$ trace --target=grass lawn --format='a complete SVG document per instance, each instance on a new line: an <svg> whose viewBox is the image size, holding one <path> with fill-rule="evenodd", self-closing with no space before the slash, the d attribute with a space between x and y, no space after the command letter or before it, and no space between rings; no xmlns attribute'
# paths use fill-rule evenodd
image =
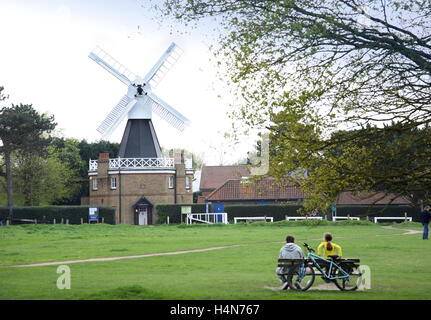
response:
<svg viewBox="0 0 431 320"><path fill-rule="evenodd" d="M0 299L218 299L256 300L303 299L430 299L429 290L431 275L430 242L421 240L421 234L402 235L409 229L421 230L421 225L416 223L406 225L394 224L392 229L386 229L374 224L358 225L353 222L343 221L324 225L311 226L301 222L256 223L250 224L202 226L166 225L151 227L120 225L29 225L0 227ZM371 290L344 292L337 290L310 290L306 292L281 291L271 290L281 286L274 273L279 251L287 234L294 235L298 244L306 242L316 249L324 232L333 232L335 243L341 245L344 257L359 257L362 265L369 265L371 272ZM229 246L217 250L129 259L68 264L71 272L71 290L57 290L57 265L36 267L12 267L16 265L104 257L113 257L216 247ZM313 289L324 282L317 276Z"/></svg>

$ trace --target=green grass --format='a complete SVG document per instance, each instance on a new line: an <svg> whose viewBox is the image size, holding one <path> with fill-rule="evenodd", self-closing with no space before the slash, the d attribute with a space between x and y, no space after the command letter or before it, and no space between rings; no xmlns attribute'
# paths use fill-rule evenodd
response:
<svg viewBox="0 0 431 320"><path fill-rule="evenodd" d="M259 299L428 299L429 285L431 278L431 260L427 255L431 246L429 242L421 240L421 234L401 235L404 231L393 229L385 229L373 224L360 225L354 222L343 221L314 226L309 225L305 222L281 222L272 224L258 223L251 224L202 226L167 226L145 227L122 225L25 225L0 228L0 299L219 299ZM297 243L306 242L316 248L325 231L334 234L334 242L342 246L344 257L357 257L371 269L371 290L348 292L321 290L311 290L306 292L274 291L267 288L281 286L275 275L276 262L279 251L287 234L294 235ZM71 290L57 290L57 266L16 268L12 265L102 257L112 257L234 245L244 245L210 251L101 262L90 262L69 264L71 272ZM421 229L420 224L410 223L406 225L394 224L394 228ZM313 288L323 282L317 278Z"/></svg>

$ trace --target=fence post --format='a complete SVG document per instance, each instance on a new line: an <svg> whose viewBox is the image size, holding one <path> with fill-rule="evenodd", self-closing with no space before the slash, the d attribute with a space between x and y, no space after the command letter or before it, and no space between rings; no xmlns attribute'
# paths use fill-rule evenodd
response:
<svg viewBox="0 0 431 320"><path fill-rule="evenodd" d="M405 223L407 223L407 212L405 212Z"/></svg>
<svg viewBox="0 0 431 320"><path fill-rule="evenodd" d="M37 224L37 219L34 219L34 224Z"/></svg>
<svg viewBox="0 0 431 320"><path fill-rule="evenodd" d="M104 217L102 217L102 224L104 224Z"/></svg>
<svg viewBox="0 0 431 320"><path fill-rule="evenodd" d="M80 220L82 226L83 223L83 218L81 216Z"/></svg>
<svg viewBox="0 0 431 320"><path fill-rule="evenodd" d="M66 219L66 223L68 226L69 222L69 219Z"/></svg>
<svg viewBox="0 0 431 320"><path fill-rule="evenodd" d="M171 217L167 216L167 223L169 226L170 222L170 218Z"/></svg>
<svg viewBox="0 0 431 320"><path fill-rule="evenodd" d="M56 223L56 219L54 217L53 222L54 226Z"/></svg>
<svg viewBox="0 0 431 320"><path fill-rule="evenodd" d="M64 221L62 217L61 219L61 223L62 225Z"/></svg>

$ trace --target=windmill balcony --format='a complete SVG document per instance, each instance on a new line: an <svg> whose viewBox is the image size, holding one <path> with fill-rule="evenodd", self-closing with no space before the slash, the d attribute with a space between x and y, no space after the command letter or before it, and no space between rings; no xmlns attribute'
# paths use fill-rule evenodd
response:
<svg viewBox="0 0 431 320"><path fill-rule="evenodd" d="M153 169L157 168L160 169L173 169L175 166L175 158L113 158L109 160L109 170L118 169L136 169L134 170ZM97 172L98 168L98 160L93 160L89 159L89 172ZM184 159L186 170L192 170L192 159Z"/></svg>

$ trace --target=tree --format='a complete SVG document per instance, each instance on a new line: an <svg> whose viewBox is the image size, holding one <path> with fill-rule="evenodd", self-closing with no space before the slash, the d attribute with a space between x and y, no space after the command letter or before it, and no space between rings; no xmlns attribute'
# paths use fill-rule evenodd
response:
<svg viewBox="0 0 431 320"><path fill-rule="evenodd" d="M183 0L165 0L164 13L186 22L194 21L211 16L219 20L223 28L216 52L228 73L229 78L243 104L231 114L251 127L267 128L271 134L271 174L280 179L299 167L307 170L307 179L296 179L307 194L309 209L328 207L340 191L349 190L376 191L383 185L398 195L407 195L413 190L431 190L431 170L427 136L406 134L404 138L391 144L383 141L397 132L413 133L417 129L426 129L431 120L431 8L427 1L333 0L236 0L191 1ZM394 165L393 159L401 159L407 156L409 168ZM374 170L377 163L381 171ZM345 133L336 135L341 129Z"/></svg>
<svg viewBox="0 0 431 320"><path fill-rule="evenodd" d="M182 153L185 159L192 159L192 165L193 169L198 170L200 170L205 163L204 162L201 157L194 153L184 149L166 149L162 147L161 146L161 150L164 157L169 158L174 158L176 153Z"/></svg>
<svg viewBox="0 0 431 320"><path fill-rule="evenodd" d="M34 153L43 153L48 145L51 139L49 135L55 127L54 117L44 114L40 114L30 105L13 105L10 107L3 107L0 111L0 138L3 144L0 148L0 152L4 157L6 173L9 214L9 218L12 223L13 216L13 188L11 166L11 156L13 152Z"/></svg>
<svg viewBox="0 0 431 320"><path fill-rule="evenodd" d="M66 205L79 204L80 200L79 196L81 179L79 170L82 163L77 147L78 141L73 139L64 139L64 144L61 148L56 142L61 139L55 137L53 142L47 147L47 155L43 157L38 154L32 153L19 153L14 155L15 162L14 175L14 179L17 191L21 194L24 201L23 204L29 206L35 206L43 204ZM88 177L84 180L88 183Z"/></svg>
<svg viewBox="0 0 431 320"><path fill-rule="evenodd" d="M88 165L90 159L98 159L100 153L109 153L110 158L114 158L118 156L120 145L119 143L112 143L104 140L92 143L88 143L85 139L78 143L79 154L83 163L79 166L80 178L80 186L79 199L76 199L76 204L80 203L79 200L82 197L89 197L88 178Z"/></svg>

